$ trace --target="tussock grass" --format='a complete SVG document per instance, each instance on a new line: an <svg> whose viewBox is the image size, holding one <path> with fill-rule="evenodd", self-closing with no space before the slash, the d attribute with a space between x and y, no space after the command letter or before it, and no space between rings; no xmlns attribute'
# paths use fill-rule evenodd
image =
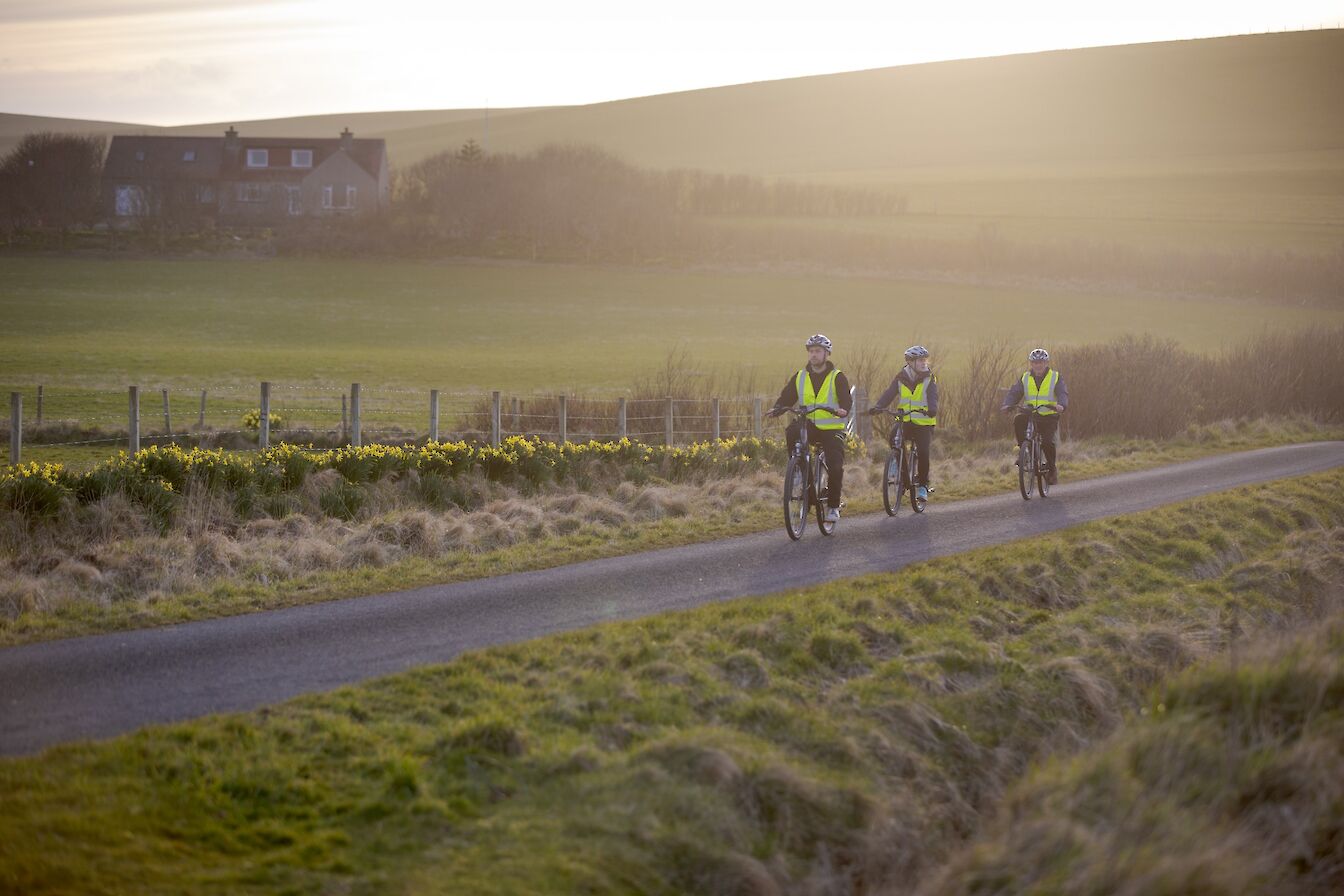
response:
<svg viewBox="0 0 1344 896"><path fill-rule="evenodd" d="M1259 664L1251 647L1307 625L1339 632L1344 591L1344 472L1284 482L1271 494L1251 488L843 583L606 626L468 654L454 662L249 713L152 728L105 743L62 746L37 758L0 762L0 885L19 892L398 892L904 893L941 884L951 890L1009 888L1024 868L1046 889L1097 881L1104 858L1140 848L1117 879L1176 892L1203 868L1230 893L1273 881L1294 892L1327 892L1337 836L1339 634L1305 663ZM1227 827L1272 835L1271 848L1219 868L1213 859L1242 842L1220 840ZM1273 820L1283 807L1293 813L1291 826Z"/></svg>
<svg viewBox="0 0 1344 896"><path fill-rule="evenodd" d="M285 502L240 504L223 494L190 490L166 530L149 510L117 492L81 508L65 506L55 518L34 524L17 513L0 513L0 644L183 621L512 572L767 529L778 525L779 471L766 469L728 478L697 476L688 481L589 481L551 485L534 494L475 475L455 479L428 474L354 485L332 469L314 473ZM1108 439L1067 441L1060 446L1060 466L1069 480L1137 469L1223 451L1340 436L1342 431L1301 418L1197 425L1171 441ZM1012 444L963 443L940 437L935 443L934 477L939 501L992 494L1012 487ZM881 462L852 455L846 470L846 498L851 514L880 507ZM1200 567L1213 575L1227 559L1214 553Z"/></svg>
<svg viewBox="0 0 1344 896"><path fill-rule="evenodd" d="M1078 756L1049 763L1012 788L994 824L924 891L930 893L1059 891L1129 894L1220 893L1335 893L1344 887L1344 760L1341 707L1344 703L1344 617L1336 615L1317 632L1255 646L1246 656L1189 670L1154 691L1128 728ZM1340 560L1339 543L1315 557Z"/></svg>

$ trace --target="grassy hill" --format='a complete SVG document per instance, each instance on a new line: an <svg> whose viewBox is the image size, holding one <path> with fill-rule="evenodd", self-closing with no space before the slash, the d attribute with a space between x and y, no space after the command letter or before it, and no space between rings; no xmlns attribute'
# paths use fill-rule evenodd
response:
<svg viewBox="0 0 1344 896"><path fill-rule="evenodd" d="M923 64L731 86L571 107L490 111L490 150L522 152L555 141L596 143L640 166L679 167L867 183L957 176L1021 176L1025 174L1124 170L1147 175L1208 168L1208 159L1223 159L1222 168L1279 166L1336 167L1344 149L1344 33L1330 30L1072 50ZM402 165L485 134L481 109L368 113L134 129L168 133L216 133L234 123L247 134L326 134L347 125L363 135L387 137L393 158ZM103 131L127 126L0 115L0 136L9 137L40 121L44 127Z"/></svg>
<svg viewBox="0 0 1344 896"><path fill-rule="evenodd" d="M890 240L974 240L986 234L1024 244L1057 245L1082 241L1154 251L1292 251L1333 256L1344 240L1344 30L1327 30L1059 51L915 65L730 86L580 106L490 110L487 140L484 110L395 111L202 124L171 128L0 115L0 152L31 130L219 134L232 123L247 135L331 135L348 126L359 135L385 137L394 166L405 166L474 138L493 152L527 152L549 143L591 143L645 168L691 168L886 190L905 196L906 214L885 219L831 219L826 226L848 238L876 227ZM761 221L724 220L725 239L761 232ZM772 218L767 227L803 228L826 240L814 218L795 223Z"/></svg>

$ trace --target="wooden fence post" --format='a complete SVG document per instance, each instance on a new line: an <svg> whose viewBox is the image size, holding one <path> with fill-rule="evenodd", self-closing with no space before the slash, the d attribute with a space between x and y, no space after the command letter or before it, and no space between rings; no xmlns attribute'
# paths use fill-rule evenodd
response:
<svg viewBox="0 0 1344 896"><path fill-rule="evenodd" d="M721 437L720 412L720 398L712 398L712 438L714 442L718 442Z"/></svg>
<svg viewBox="0 0 1344 896"><path fill-rule="evenodd" d="M501 443L501 393L493 390L491 398L491 445L498 448Z"/></svg>
<svg viewBox="0 0 1344 896"><path fill-rule="evenodd" d="M627 410L627 399L623 397L618 398L617 419L617 423L618 439L624 439L628 437Z"/></svg>
<svg viewBox="0 0 1344 896"><path fill-rule="evenodd" d="M207 394L207 390L202 390L201 395L198 422L198 429L204 429L205 421Z"/></svg>
<svg viewBox="0 0 1344 896"><path fill-rule="evenodd" d="M259 439L258 444L260 450L264 451L269 448L270 434L270 382L263 381L260 385L260 396Z"/></svg>
<svg viewBox="0 0 1344 896"><path fill-rule="evenodd" d="M670 397L666 399L665 412L665 444L671 447L674 443L674 399Z"/></svg>
<svg viewBox="0 0 1344 896"><path fill-rule="evenodd" d="M559 444L563 445L568 441L567 400L567 395L560 395L558 398L558 440Z"/></svg>
<svg viewBox="0 0 1344 896"><path fill-rule="evenodd" d="M171 435L172 433L170 410L169 390L165 388L161 390L163 409L165 435Z"/></svg>
<svg viewBox="0 0 1344 896"><path fill-rule="evenodd" d="M36 419L35 424L37 427L41 427L43 423L44 403L44 387L40 383L37 387Z"/></svg>
<svg viewBox="0 0 1344 896"><path fill-rule="evenodd" d="M430 392L429 421L429 438L431 442L439 442L439 390L433 388Z"/></svg>
<svg viewBox="0 0 1344 896"><path fill-rule="evenodd" d="M130 386L128 393L128 416L128 443L129 451L133 455L140 450L139 414L139 395L137 386Z"/></svg>
<svg viewBox="0 0 1344 896"><path fill-rule="evenodd" d="M361 414L360 383L352 383L350 397L350 444L355 447L361 447Z"/></svg>
<svg viewBox="0 0 1344 896"><path fill-rule="evenodd" d="M865 387L860 386L857 390L853 407L853 413L857 415L857 431L859 439L867 443L871 440L872 430L872 419L868 415L868 395Z"/></svg>
<svg viewBox="0 0 1344 896"><path fill-rule="evenodd" d="M18 392L11 392L11 401L10 440L9 459L10 465L16 465L20 463L21 457L22 431L22 394Z"/></svg>
<svg viewBox="0 0 1344 896"><path fill-rule="evenodd" d="M763 437L763 399L756 396L753 400L753 433L755 438L760 439Z"/></svg>
<svg viewBox="0 0 1344 896"><path fill-rule="evenodd" d="M511 431L518 434L522 434L521 419L521 404L519 398L515 396L511 398L512 427Z"/></svg>

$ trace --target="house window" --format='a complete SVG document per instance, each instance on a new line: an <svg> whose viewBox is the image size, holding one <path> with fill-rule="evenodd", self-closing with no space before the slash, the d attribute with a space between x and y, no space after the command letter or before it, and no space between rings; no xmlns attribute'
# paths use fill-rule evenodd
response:
<svg viewBox="0 0 1344 896"><path fill-rule="evenodd" d="M346 187L345 196L345 208L354 208L356 201L356 187L351 185Z"/></svg>
<svg viewBox="0 0 1344 896"><path fill-rule="evenodd" d="M187 162L192 162L196 161L196 150L187 150L183 152L182 161Z"/></svg>
<svg viewBox="0 0 1344 896"><path fill-rule="evenodd" d="M252 168L264 168L268 166L268 150L264 149L247 149L247 167Z"/></svg>
<svg viewBox="0 0 1344 896"><path fill-rule="evenodd" d="M264 200L263 185L259 183L239 183L237 186L237 200L241 202L259 202Z"/></svg>
<svg viewBox="0 0 1344 896"><path fill-rule="evenodd" d="M141 162L145 160L145 150L137 150L135 153L135 157L136 161L141 161Z"/></svg>
<svg viewBox="0 0 1344 896"><path fill-rule="evenodd" d="M288 211L290 215L296 216L302 214L302 203L301 188L296 186L288 186Z"/></svg>
<svg viewBox="0 0 1344 896"><path fill-rule="evenodd" d="M312 150L308 149L296 149L291 151L291 167L298 168L312 168Z"/></svg>
<svg viewBox="0 0 1344 896"><path fill-rule="evenodd" d="M117 216L136 216L144 214L145 207L142 187L133 185L116 185L115 190L115 212Z"/></svg>
<svg viewBox="0 0 1344 896"><path fill-rule="evenodd" d="M199 203L214 203L214 188L209 185L203 185L197 188L197 195Z"/></svg>
<svg viewBox="0 0 1344 896"><path fill-rule="evenodd" d="M333 187L330 185L324 185L322 193L322 207L325 209L329 209L333 207Z"/></svg>

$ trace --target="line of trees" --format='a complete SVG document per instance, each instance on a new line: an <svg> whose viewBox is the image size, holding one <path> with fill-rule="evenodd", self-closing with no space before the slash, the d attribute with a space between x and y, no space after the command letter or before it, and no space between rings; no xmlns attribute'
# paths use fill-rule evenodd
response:
<svg viewBox="0 0 1344 896"><path fill-rule="evenodd" d="M97 218L101 175L108 140L102 136L61 134L44 132L26 135L14 149L0 159L0 217L7 232L29 229L51 230L63 235L76 228L90 226Z"/></svg>
<svg viewBox="0 0 1344 896"><path fill-rule="evenodd" d="M920 237L827 223L829 219L904 215L907 199L899 194L695 171L640 169L592 146L549 146L528 154L486 154L471 140L457 151L440 153L396 172L391 211L375 217L291 222L267 246L282 253L348 257L496 256L537 260L770 267L824 272L843 271L882 276L978 278L989 281L1066 282L1170 292L1246 296L1288 303L1314 302L1336 305L1344 301L1344 245L1332 253L1148 249L1082 238L1066 243L1022 243L989 228L961 237ZM8 233L31 228L65 233L96 221L105 138L48 133L30 135L0 161L0 225ZM181 236L195 234L209 217L195 185L148 177L138 197L146 213L135 217L138 230L160 250Z"/></svg>

